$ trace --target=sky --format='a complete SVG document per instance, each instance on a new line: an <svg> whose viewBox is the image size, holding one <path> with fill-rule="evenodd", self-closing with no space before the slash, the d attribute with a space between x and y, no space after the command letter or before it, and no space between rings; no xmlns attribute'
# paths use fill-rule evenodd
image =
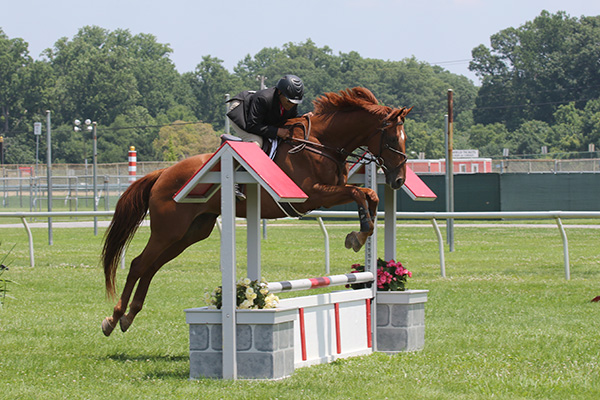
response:
<svg viewBox="0 0 600 400"><path fill-rule="evenodd" d="M30 56L39 60L42 50L53 47L55 42L62 37L72 38L85 25L96 25L108 30L127 29L134 35L142 33L154 35L159 43L168 44L174 52L170 56L180 73L193 71L206 55L223 60L223 66L232 72L235 65L247 55L253 56L265 47L281 48L288 43L300 44L310 39L319 47L329 47L335 55L356 51L361 57L397 61L414 56L417 60L438 65L453 73L464 75L478 84L478 79L468 68L472 49L481 44L489 46L490 36L509 27L518 27L538 16L544 10L554 13L564 10L570 17L593 16L600 15L600 1L594 0L321 0L305 0L294 2L282 0L107 0L103 1L75 0L36 1L26 0L0 0L0 27L9 38L23 38L29 45Z"/></svg>

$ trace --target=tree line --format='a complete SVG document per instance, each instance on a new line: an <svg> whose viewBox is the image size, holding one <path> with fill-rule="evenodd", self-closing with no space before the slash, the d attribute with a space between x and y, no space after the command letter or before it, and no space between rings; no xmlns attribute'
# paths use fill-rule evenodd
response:
<svg viewBox="0 0 600 400"><path fill-rule="evenodd" d="M34 121L45 123L45 110L51 110L53 158L55 162L80 163L91 158L91 134L73 132L73 121L88 119L98 122L98 162L124 162L128 146L136 146L139 161L182 159L191 155L215 150L225 122L225 95L260 87L261 80L271 87L286 73L298 75L305 81L306 93L300 112L311 111L313 100L323 93L358 86L368 87L383 105L414 107L406 124L411 155L424 152L427 158L441 158L444 154L444 121L448 88L454 91L454 148L479 149L482 156L500 156L506 147L512 155L538 154L544 145L550 153L586 152L589 144L600 145L600 70L597 66L600 54L600 17L571 17L563 12L553 14L543 11L539 16L519 27L502 30L490 38L490 47L481 45L473 49L470 67L482 81L480 87L465 77L410 57L398 62L364 58L356 52L334 54L329 46L319 47L309 38L303 43L288 43L279 48L264 48L253 56L247 55L229 72L219 58L202 56L193 72L179 73L170 57L173 50L150 34L133 35L127 30L108 30L95 26L85 26L72 38L60 38L36 60L30 56L27 43L21 38L10 38L0 29L0 133L4 138L5 163L35 163Z"/></svg>

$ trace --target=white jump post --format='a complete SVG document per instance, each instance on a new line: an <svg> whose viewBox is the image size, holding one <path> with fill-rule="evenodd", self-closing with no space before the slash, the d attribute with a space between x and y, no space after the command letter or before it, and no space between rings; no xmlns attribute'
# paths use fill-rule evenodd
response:
<svg viewBox="0 0 600 400"><path fill-rule="evenodd" d="M209 160L174 196L175 201L183 203L199 203L208 201L221 188L221 214L222 220L220 261L222 278L222 306L221 310L222 328L222 377L226 379L237 379L236 340L236 250L235 229L236 205L234 185L238 183L247 185L247 247L247 276L253 280L260 279L261 274L260 229L260 188L264 188L277 202L304 202L308 196L268 158L259 147L252 143L238 142L225 142Z"/></svg>
<svg viewBox="0 0 600 400"><path fill-rule="evenodd" d="M379 296L374 283L368 288L319 294L281 300L276 310L236 310L235 196L234 183L246 184L248 240L247 275L252 281L261 277L260 252L260 193L262 188L278 202L302 202L308 197L253 143L226 142L211 158L174 196L176 202L206 202L221 188L222 229L221 234L221 262L223 301L222 310L210 310L205 307L186 310L186 319L190 326L190 379L202 376L235 379L240 375L245 378L277 379L290 375L295 368L326 362L345 357L368 354L378 349L377 340L381 326L382 351L394 352L421 348L424 337L424 324L414 324L415 315L424 317L424 304L428 291L413 291L417 298L408 296L408 292L394 292L404 297L398 304L397 299L383 301L380 314L375 303ZM273 293L356 283L373 283L377 258L377 229L365 245L365 260L366 272L269 283L268 289ZM396 257L396 196L394 191L386 189L386 221L385 257L388 261ZM354 178L369 187L376 188L379 178L375 166L370 164L365 167L365 175L357 174ZM398 314L390 311L399 305L409 307L400 313L408 316L400 327L390 320ZM403 336L406 346L402 349L389 346Z"/></svg>

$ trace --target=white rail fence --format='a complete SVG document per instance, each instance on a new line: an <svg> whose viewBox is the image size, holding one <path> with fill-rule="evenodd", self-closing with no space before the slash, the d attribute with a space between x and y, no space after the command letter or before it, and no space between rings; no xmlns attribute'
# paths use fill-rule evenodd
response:
<svg viewBox="0 0 600 400"><path fill-rule="evenodd" d="M440 266L440 273L442 277L446 277L444 240L438 224L438 220L458 219L469 220L496 219L500 220L509 219L523 220L532 219L547 219L555 221L562 239L565 279L570 280L570 267L568 239L562 219L600 219L600 211L540 211L538 212L414 212L396 212L396 220L404 220L413 219L430 221L435 232L438 242ZM87 211L66 212L0 212L0 218L20 219L28 235L29 244L30 266L35 267L33 239L27 218L42 218L67 217L75 218L80 217L112 217L113 211ZM329 273L330 250L328 233L322 218L349 219L355 219L357 214L352 211L314 211L306 215L306 218L314 218L318 220L324 238L325 256L325 265L326 273ZM384 212L379 212L377 217L384 217ZM52 225L50 221L48 225L50 229Z"/></svg>
<svg viewBox="0 0 600 400"><path fill-rule="evenodd" d="M600 219L600 211L596 212L539 211L540 212L396 212L396 220L403 219L414 219L429 220L434 228L438 242L440 266L440 273L442 277L446 277L444 242L437 220L444 219L463 219L470 220L493 219L518 219L522 220L531 219L551 219L555 220L561 236L563 244L563 252L565 276L566 281L570 279L570 268L568 238L564 227L562 223L562 219ZM329 240L323 223L321 218L338 218L343 219L356 218L356 212L346 211L334 212L336 211L314 211L305 216L320 220L321 229L325 232L326 264L327 271L329 267ZM378 212L378 218L384 216L384 212Z"/></svg>
<svg viewBox="0 0 600 400"><path fill-rule="evenodd" d="M27 221L27 218L48 218L49 243L52 244L53 241L52 236L53 217L70 217L74 218L83 217L94 217L94 228L96 231L97 223L97 217L112 217L114 211L67 211L63 212L0 212L0 219L4 218L8 218L12 219L16 218L20 219L26 231L28 236L29 250L30 266L35 267L35 259L33 242L33 238L30 227ZM2 229L3 225L0 225L0 229Z"/></svg>

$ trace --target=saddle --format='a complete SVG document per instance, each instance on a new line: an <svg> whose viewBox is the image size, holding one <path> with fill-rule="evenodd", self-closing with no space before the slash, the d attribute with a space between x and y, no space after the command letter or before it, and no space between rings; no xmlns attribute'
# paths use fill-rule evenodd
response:
<svg viewBox="0 0 600 400"><path fill-rule="evenodd" d="M278 139L268 139L264 138L263 143L262 150L268 155L271 160L275 160L274 159L277 153L277 149L281 139L277 138ZM232 141L241 142L242 140L241 138L230 134L224 134L220 136L222 145L225 141Z"/></svg>

